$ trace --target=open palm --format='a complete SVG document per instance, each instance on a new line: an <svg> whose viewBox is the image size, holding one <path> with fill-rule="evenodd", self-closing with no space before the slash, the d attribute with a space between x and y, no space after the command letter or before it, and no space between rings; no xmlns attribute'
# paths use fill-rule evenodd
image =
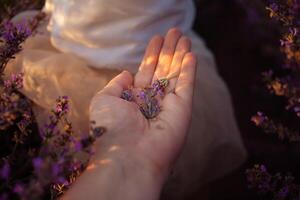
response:
<svg viewBox="0 0 300 200"><path fill-rule="evenodd" d="M190 53L190 42L188 38L184 37L178 29L171 29L165 37L155 36L150 42L147 49L142 63L137 74L133 77L129 72L123 72L115 78L101 91L93 98L90 108L90 119L96 122L96 126L107 127L107 132L96 143L96 152L106 152L107 156L111 154L117 154L157 172L161 172L167 175L171 166L175 160L184 143L186 136L191 116L191 110L194 84L196 65L196 59L194 54ZM131 102L126 101L120 98L123 91L129 87L139 88L143 88L150 85L155 80L168 77L175 77L170 79L170 83L166 90L166 94L161 103L162 110L155 119L146 119L140 111L138 106Z"/></svg>

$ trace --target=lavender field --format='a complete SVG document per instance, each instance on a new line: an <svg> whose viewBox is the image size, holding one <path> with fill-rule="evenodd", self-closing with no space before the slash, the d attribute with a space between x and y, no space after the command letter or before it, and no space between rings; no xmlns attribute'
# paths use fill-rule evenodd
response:
<svg viewBox="0 0 300 200"><path fill-rule="evenodd" d="M247 160L240 168L225 176L209 184L204 190L208 190L207 199L238 200L256 199L295 200L300 198L300 57L300 1L296 0L225 0L196 0L197 15L193 30L203 37L207 45L215 56L219 73L226 83L230 91L236 118L248 156ZM35 118L31 110L32 102L18 91L22 86L22 77L18 76L13 77L9 80L5 80L2 73L8 61L21 51L22 42L32 35L39 22L41 15L26 26L14 26L8 21L15 15L25 10L36 9L41 9L45 2L38 0L0 0L0 62L1 70L0 89L1 93L0 114L0 200L13 199L30 199L31 192L37 194L31 199L55 199L62 195L85 169L86 163L80 163L72 158L77 151L90 155L89 146L106 130L96 127L93 131L95 135L88 138L73 139L72 133L77 131L72 129L72 122L66 118L66 114L69 110L67 97L58 97L45 128L43 135L31 133L38 132ZM61 121L66 128L55 144L48 143L48 139L57 134L55 129ZM45 181L45 174L49 173L49 166L58 167L57 174ZM54 155L51 151L52 145L58 146L65 153ZM33 161L24 167L24 171L18 171L24 160ZM198 194L191 194L189 199L198 199ZM65 152L66 146L73 146ZM26 154L25 158L16 154ZM198 189L203 192L203 187Z"/></svg>

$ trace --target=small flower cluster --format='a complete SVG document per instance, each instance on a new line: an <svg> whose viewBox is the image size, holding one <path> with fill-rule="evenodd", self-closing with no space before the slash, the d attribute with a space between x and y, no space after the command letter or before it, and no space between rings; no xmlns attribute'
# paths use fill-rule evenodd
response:
<svg viewBox="0 0 300 200"><path fill-rule="evenodd" d="M0 95L0 133L4 131L3 135L7 134L5 131L17 125L17 130L14 135L14 141L19 143L23 140L21 139L29 133L27 129L31 123L33 119L32 120L31 102L27 100L24 96L16 90L22 88L22 84L23 78L22 73L17 75L13 74L9 80L4 80L4 86L0 87L1 94Z"/></svg>
<svg viewBox="0 0 300 200"><path fill-rule="evenodd" d="M300 117L300 79L296 78L295 74L286 76L281 78L274 78L274 74L271 70L270 71L263 73L263 79L265 83L266 81L267 87L271 93L276 95L279 96L285 97L287 100L287 104L285 108L293 112L299 117Z"/></svg>
<svg viewBox="0 0 300 200"><path fill-rule="evenodd" d="M4 30L2 33L2 37L7 44L12 45L19 45L26 40L26 38L30 36L31 35L31 31L27 24L22 23L15 25L11 22L10 21L6 21L4 24Z"/></svg>
<svg viewBox="0 0 300 200"><path fill-rule="evenodd" d="M294 177L288 174L285 176L283 176L279 173L273 175L269 173L264 165L256 165L251 169L246 170L246 174L248 185L249 188L254 190L258 192L260 194L268 198L276 200L296 200L300 199L300 186L295 183L294 182Z"/></svg>
<svg viewBox="0 0 300 200"><path fill-rule="evenodd" d="M52 116L49 117L49 123L48 123L44 125L44 129L41 133L42 138L46 140L53 137L54 134L56 134L55 130L57 127L58 123L62 120L64 120L65 121L67 125L66 128L66 132L70 132L73 130L68 130L72 128L67 124L70 124L65 117L67 113L69 108L68 105L68 97L64 96L63 97L59 97L56 101L57 102L56 107L56 108L52 110Z"/></svg>
<svg viewBox="0 0 300 200"><path fill-rule="evenodd" d="M129 89L122 92L121 98L127 101L133 102L136 103L139 107L142 114L148 119L152 119L156 117L160 112L161 111L161 107L159 101L159 99L164 97L165 88L169 85L169 80L167 79L159 79L161 80L157 80L150 86L152 87L146 87L142 89Z"/></svg>
<svg viewBox="0 0 300 200"><path fill-rule="evenodd" d="M279 123L279 124L276 123L272 120L268 118L265 114L261 112L256 112L258 113L251 118L251 119L253 123L257 126L262 128L266 134L276 134L280 140L292 142L299 142L300 140L300 135L299 131L290 130L290 129L282 124Z"/></svg>
<svg viewBox="0 0 300 200"><path fill-rule="evenodd" d="M266 9L269 11L269 16L280 22L285 26L295 26L293 25L299 26L300 24L299 17L300 1L298 0L289 0L285 1L279 0L270 0L268 1L269 5Z"/></svg>
<svg viewBox="0 0 300 200"><path fill-rule="evenodd" d="M4 88L7 90L17 90L22 88L23 86L23 74L21 73L19 74L12 74L10 79L4 81Z"/></svg>

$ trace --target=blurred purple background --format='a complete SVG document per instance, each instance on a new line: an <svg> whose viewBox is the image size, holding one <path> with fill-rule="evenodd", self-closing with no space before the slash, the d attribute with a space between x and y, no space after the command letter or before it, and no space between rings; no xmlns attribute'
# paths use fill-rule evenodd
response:
<svg viewBox="0 0 300 200"><path fill-rule="evenodd" d="M247 163L239 169L226 177L213 183L211 189L211 199L218 200L257 199L253 192L248 190L244 174L246 168L250 168L255 164L261 163L266 165L272 173L279 172L291 172L298 178L300 165L299 158L299 144L294 144L290 145L282 142L277 139L267 135L253 125L250 120L251 116L259 110L263 110L276 118L289 118L283 113L284 103L281 99L268 94L264 89L263 85L260 81L260 74L270 68L274 68L280 64L279 36L279 30L277 24L271 21L265 8L264 1L258 0L204 0L197 2L198 10L198 16L195 25L195 30L204 37L208 46L214 53L217 61L219 72L226 82L231 92L236 116L249 156Z"/></svg>

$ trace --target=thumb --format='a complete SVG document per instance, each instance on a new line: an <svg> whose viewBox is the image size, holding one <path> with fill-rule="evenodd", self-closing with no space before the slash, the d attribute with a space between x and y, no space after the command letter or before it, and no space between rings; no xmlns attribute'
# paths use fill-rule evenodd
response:
<svg viewBox="0 0 300 200"><path fill-rule="evenodd" d="M131 74L128 71L124 71L118 75L109 82L100 92L100 94L105 95L120 97L123 91L133 84L133 78Z"/></svg>

